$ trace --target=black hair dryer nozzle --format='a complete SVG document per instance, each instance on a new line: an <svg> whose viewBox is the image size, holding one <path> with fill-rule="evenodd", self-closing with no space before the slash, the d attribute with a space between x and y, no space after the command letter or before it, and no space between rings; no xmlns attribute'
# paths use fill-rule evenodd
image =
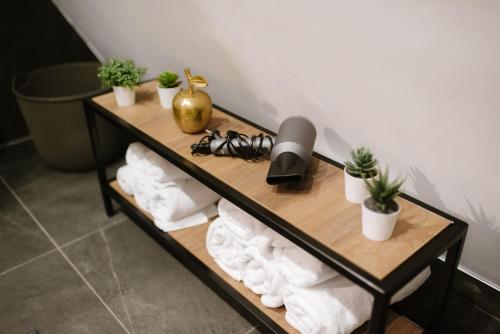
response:
<svg viewBox="0 0 500 334"><path fill-rule="evenodd" d="M273 185L284 183L297 183L303 180L305 172L312 156L316 135L316 130L313 124L307 119L301 116L293 116L283 121L279 128L275 143L270 156L271 163L266 180L267 183Z"/></svg>

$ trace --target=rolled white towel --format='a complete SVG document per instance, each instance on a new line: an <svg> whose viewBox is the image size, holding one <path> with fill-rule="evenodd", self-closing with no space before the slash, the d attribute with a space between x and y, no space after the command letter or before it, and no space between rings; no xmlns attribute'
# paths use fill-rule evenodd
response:
<svg viewBox="0 0 500 334"><path fill-rule="evenodd" d="M130 144L129 145L126 152L125 159L127 164L135 169L139 170L141 169L143 164L142 164L146 154L149 150L149 149L142 144L138 142L134 142Z"/></svg>
<svg viewBox="0 0 500 334"><path fill-rule="evenodd" d="M318 284L338 275L338 273L313 256L290 241L282 237L281 237L273 241L274 250L273 250L275 261L277 268L283 276L289 283L299 287L310 287Z"/></svg>
<svg viewBox="0 0 500 334"><path fill-rule="evenodd" d="M141 163L141 169L146 176L153 182L160 184L160 185L174 181L191 179L191 177L183 171L174 165L163 158L153 151L149 150L145 155L144 159Z"/></svg>
<svg viewBox="0 0 500 334"><path fill-rule="evenodd" d="M256 246L251 246L246 248L245 251L251 258L242 270L242 279L246 287L250 289L253 292L261 295L261 301L264 306L271 308L279 307L283 305L283 292L287 282L276 268L271 249L268 245L268 251L265 250L265 246L262 245L262 242L256 241ZM256 236L255 239L259 239L263 236ZM269 243L265 239L263 243Z"/></svg>
<svg viewBox="0 0 500 334"><path fill-rule="evenodd" d="M207 207L200 210L184 218L180 219L176 221L168 221L163 219L163 217L154 220L155 225L161 230L165 232L169 232L182 229L187 228L206 223L212 218L217 215L217 208L214 203Z"/></svg>
<svg viewBox="0 0 500 334"><path fill-rule="evenodd" d="M292 285L288 285L285 289L283 298L286 309L285 318L289 324L303 334L345 334L350 333L362 324L369 318L373 301L373 297L367 292L360 287L352 283L342 276L338 276L327 281L315 286L307 288L303 288Z"/></svg>
<svg viewBox="0 0 500 334"><path fill-rule="evenodd" d="M146 211L151 213L151 203L152 199L156 196L158 190L147 178L143 177L138 177L135 186L133 190L133 195L136 202L140 208Z"/></svg>
<svg viewBox="0 0 500 334"><path fill-rule="evenodd" d="M287 311L285 317L288 322L302 334L345 334L350 333L370 318L373 301L372 295L360 287L341 276L337 276L316 286L305 288L298 287L291 285L286 286L283 295L284 303ZM415 291L430 276L430 269L426 268L423 272L418 275L392 297L391 303L399 301Z"/></svg>
<svg viewBox="0 0 500 334"><path fill-rule="evenodd" d="M207 232L206 241L207 252L209 253L221 269L234 279L238 281L242 280L241 274L243 267L247 264L250 259L250 256L244 252L244 247L234 239L233 235L227 228L222 217L217 217L210 225Z"/></svg>
<svg viewBox="0 0 500 334"><path fill-rule="evenodd" d="M247 245L255 235L262 232L265 227L262 223L223 197L219 202L218 207L219 216L223 218L227 227L233 234L237 240L239 242L243 245Z"/></svg>
<svg viewBox="0 0 500 334"><path fill-rule="evenodd" d="M196 180L190 179L176 184L163 187L157 190L149 201L148 209L154 217L166 221L175 221L190 215L218 201L220 196Z"/></svg>
<svg viewBox="0 0 500 334"><path fill-rule="evenodd" d="M133 168L129 165L124 165L117 170L116 178L119 185L122 190L129 195L133 195L138 181L142 175L137 170Z"/></svg>

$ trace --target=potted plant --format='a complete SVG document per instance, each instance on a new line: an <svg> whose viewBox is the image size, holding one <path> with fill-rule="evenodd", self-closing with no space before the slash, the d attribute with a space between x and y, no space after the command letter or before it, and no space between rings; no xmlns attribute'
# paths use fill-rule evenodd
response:
<svg viewBox="0 0 500 334"><path fill-rule="evenodd" d="M146 70L145 68L136 67L132 60L121 60L116 58L112 58L98 69L98 76L101 80L104 87L112 87L115 94L116 101L119 107L124 107L135 104L135 87L138 86Z"/></svg>
<svg viewBox="0 0 500 334"><path fill-rule="evenodd" d="M379 170L375 178L364 180L367 188L370 195L362 202L362 231L366 238L376 241L383 241L389 239L391 236L398 217L401 210L400 205L393 199L400 194L400 188L404 181L403 179L397 179L389 182L389 172L387 168L384 172Z"/></svg>
<svg viewBox="0 0 500 334"><path fill-rule="evenodd" d="M160 99L161 106L166 109L172 109L172 101L176 94L180 91L180 87L181 81L178 80L179 76L176 72L166 71L162 73L157 77L158 84L157 88Z"/></svg>
<svg viewBox="0 0 500 334"><path fill-rule="evenodd" d="M345 197L351 202L357 204L361 204L364 199L369 195L364 179L371 179L377 175L377 167L378 161L374 157L370 150L364 147L361 147L352 151L351 154L352 161L346 161L344 170L345 188Z"/></svg>

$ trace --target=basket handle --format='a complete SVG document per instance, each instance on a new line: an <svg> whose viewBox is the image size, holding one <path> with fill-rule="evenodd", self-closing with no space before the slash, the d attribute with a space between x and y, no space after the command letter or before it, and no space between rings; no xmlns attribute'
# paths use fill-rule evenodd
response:
<svg viewBox="0 0 500 334"><path fill-rule="evenodd" d="M18 71L20 72L16 72L12 78L12 83L11 87L12 91L15 95L22 95L22 90L30 84L30 77L28 73L24 71Z"/></svg>

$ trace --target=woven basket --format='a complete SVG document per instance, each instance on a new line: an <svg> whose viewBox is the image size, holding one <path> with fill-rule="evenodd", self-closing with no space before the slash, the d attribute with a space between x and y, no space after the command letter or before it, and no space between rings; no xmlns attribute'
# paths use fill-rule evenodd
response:
<svg viewBox="0 0 500 334"><path fill-rule="evenodd" d="M32 137L35 146L39 154L46 163L55 168L66 171L84 171L94 167L94 161L83 106L83 99L100 92L100 83L97 77L97 69L100 63L67 63L36 70L27 74L18 74L13 78L12 89ZM111 162L124 154L127 142L124 134L117 127L99 117L97 124L103 155L106 162Z"/></svg>

